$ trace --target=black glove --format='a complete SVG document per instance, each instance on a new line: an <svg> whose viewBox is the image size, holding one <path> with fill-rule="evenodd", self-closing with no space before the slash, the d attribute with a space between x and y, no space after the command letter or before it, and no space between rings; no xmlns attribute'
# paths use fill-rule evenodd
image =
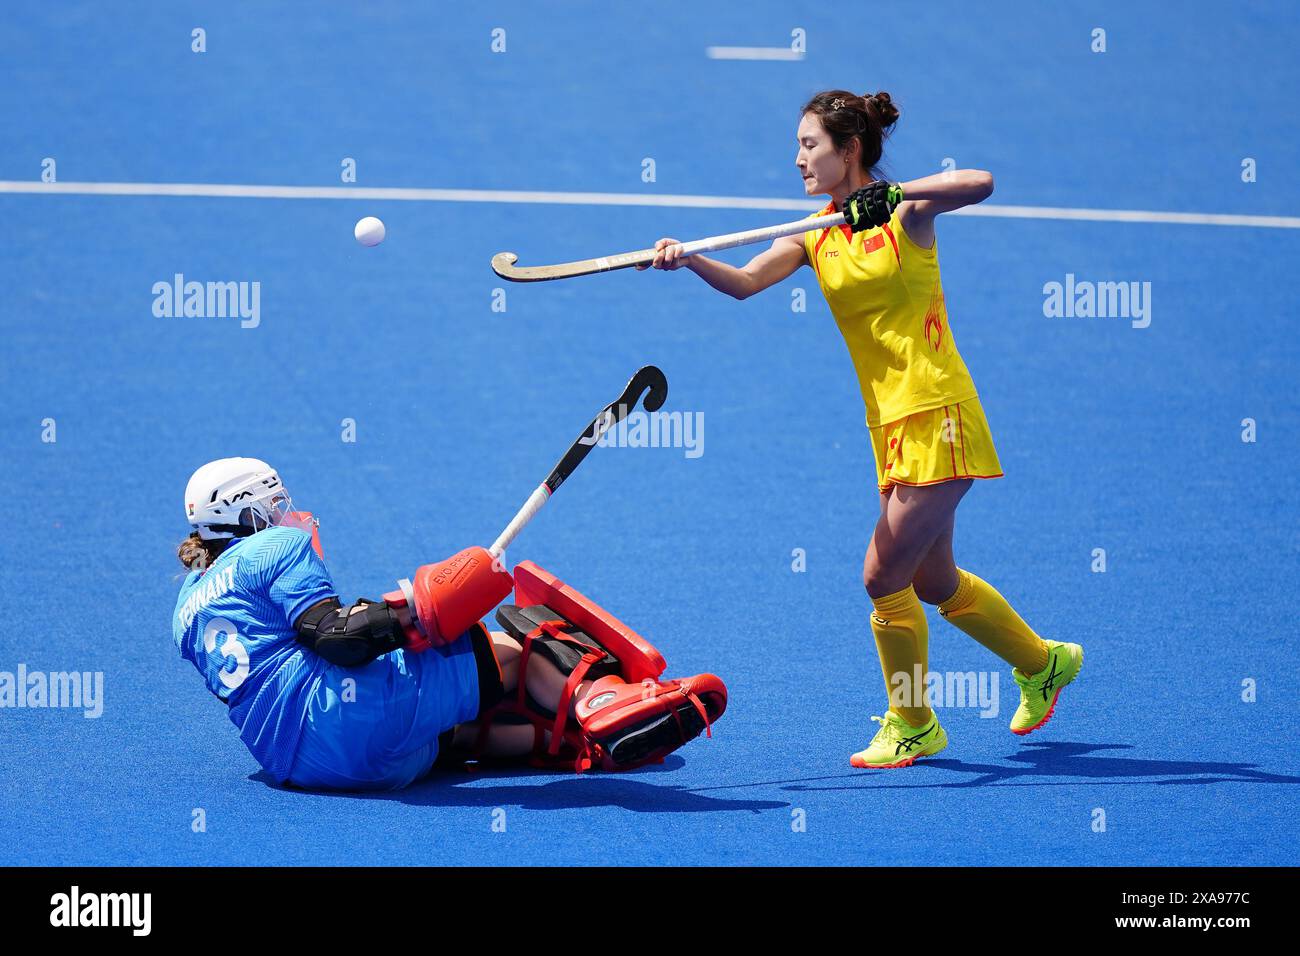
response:
<svg viewBox="0 0 1300 956"><path fill-rule="evenodd" d="M875 181L850 194L845 201L843 208L846 224L850 226L851 231L856 232L886 224L903 198L902 186L884 181Z"/></svg>

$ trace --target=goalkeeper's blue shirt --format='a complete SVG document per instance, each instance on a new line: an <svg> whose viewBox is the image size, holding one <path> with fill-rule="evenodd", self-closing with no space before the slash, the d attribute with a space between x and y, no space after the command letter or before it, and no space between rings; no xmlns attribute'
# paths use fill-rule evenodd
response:
<svg viewBox="0 0 1300 956"><path fill-rule="evenodd" d="M289 777L311 700L330 664L297 643L294 622L308 607L337 594L323 561L313 549L311 534L295 528L275 527L232 542L205 572L191 571L181 588L173 617L173 636L180 653L200 671L210 691L229 706L229 715L254 758L281 783Z"/></svg>

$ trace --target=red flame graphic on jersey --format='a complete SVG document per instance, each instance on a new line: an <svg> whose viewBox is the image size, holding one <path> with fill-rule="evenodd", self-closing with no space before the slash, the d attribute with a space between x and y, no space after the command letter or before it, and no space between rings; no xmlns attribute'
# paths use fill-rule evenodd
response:
<svg viewBox="0 0 1300 956"><path fill-rule="evenodd" d="M933 351L938 352L943 341L944 326L944 299L943 294L936 283L924 321L923 331L927 342Z"/></svg>

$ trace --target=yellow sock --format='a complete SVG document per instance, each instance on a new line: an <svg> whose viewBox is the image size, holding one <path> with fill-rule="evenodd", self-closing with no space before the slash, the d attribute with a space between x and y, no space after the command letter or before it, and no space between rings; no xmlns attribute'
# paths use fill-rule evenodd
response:
<svg viewBox="0 0 1300 956"><path fill-rule="evenodd" d="M928 661L928 627L924 610L913 588L909 587L885 597L871 599L875 610L871 616L871 625L877 646L887 691L891 701L891 709L914 727L924 726L932 718L932 710L924 703L925 683ZM900 682L895 675L904 675L905 679Z"/></svg>
<svg viewBox="0 0 1300 956"><path fill-rule="evenodd" d="M1048 665L1048 650L1046 644L1021 618L996 589L972 573L958 568L959 584L954 595L937 607L941 615L998 656L1028 675L1037 674Z"/></svg>

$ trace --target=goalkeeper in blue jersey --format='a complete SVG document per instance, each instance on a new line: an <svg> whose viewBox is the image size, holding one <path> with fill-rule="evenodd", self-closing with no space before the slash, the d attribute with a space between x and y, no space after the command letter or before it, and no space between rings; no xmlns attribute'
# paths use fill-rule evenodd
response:
<svg viewBox="0 0 1300 956"><path fill-rule="evenodd" d="M726 708L726 687L712 674L662 681L663 659L648 642L579 593L526 561L512 577L481 549L469 549L443 563L426 565L383 600L342 604L321 555L316 523L308 512L295 511L277 471L258 459L228 457L196 470L185 490L185 508L192 530L177 552L189 572L177 597L172 634L182 656L194 664L215 696L223 702L253 757L279 782L314 789L397 789L425 776L434 766L480 759L525 759L535 765L627 770L662 758L709 728ZM496 618L506 630L491 632L479 621L513 589L521 604L500 606Z"/></svg>

